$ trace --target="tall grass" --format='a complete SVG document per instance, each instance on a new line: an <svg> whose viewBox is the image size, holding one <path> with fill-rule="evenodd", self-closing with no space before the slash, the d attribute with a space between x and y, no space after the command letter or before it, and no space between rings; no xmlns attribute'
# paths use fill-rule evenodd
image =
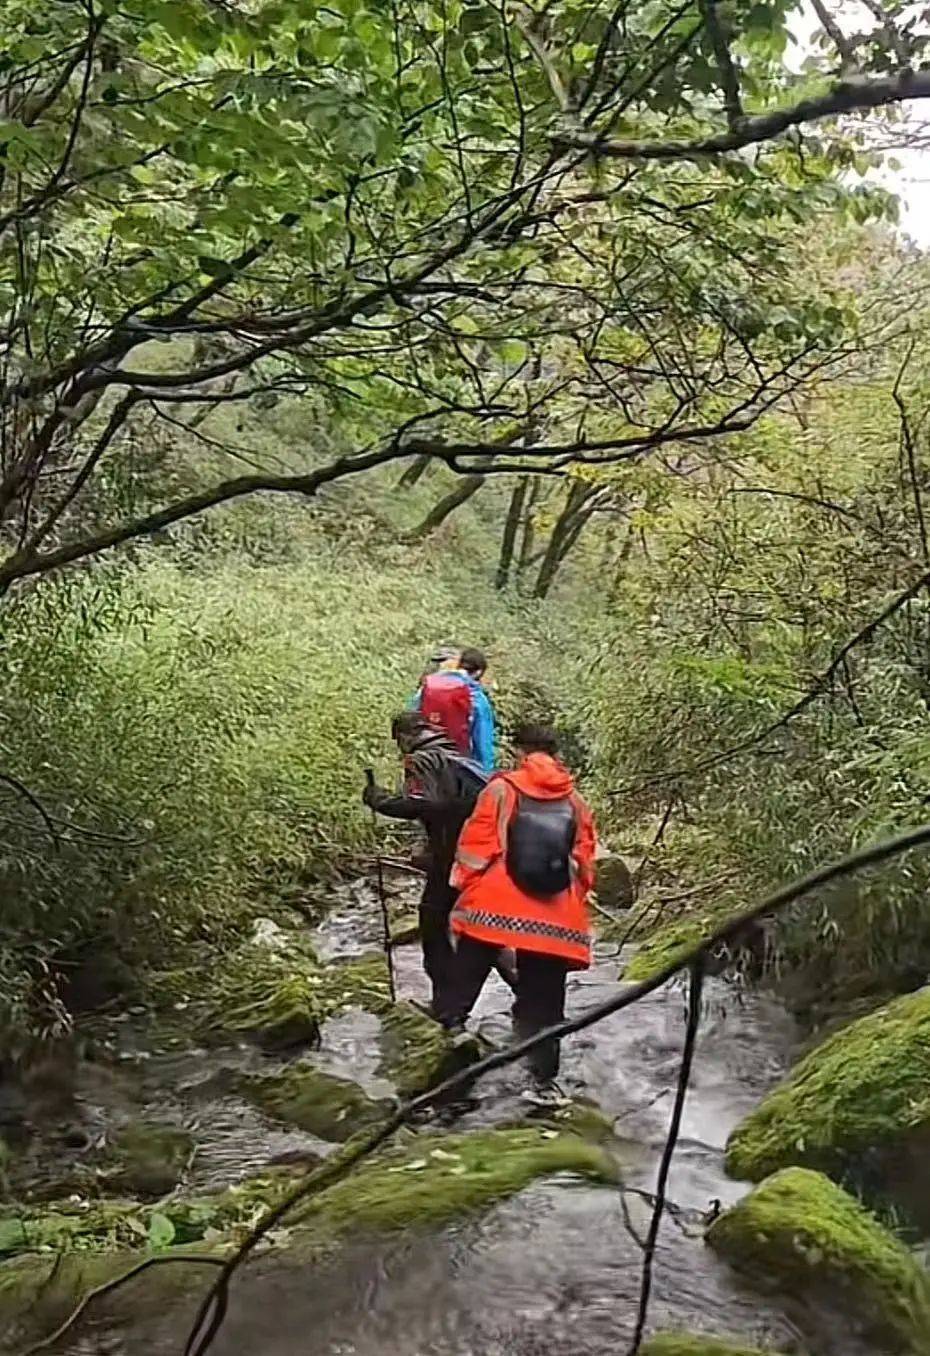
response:
<svg viewBox="0 0 930 1356"><path fill-rule="evenodd" d="M298 880L370 841L370 817L361 805L362 769L373 762L389 777L397 770L388 730L391 715L405 704L430 645L451 638L488 646L495 666L502 709L512 717L547 686L546 639L533 640L533 617L516 613L455 555L412 557L400 548L346 552L344 541L314 542L312 552L298 543L287 563L252 563L224 548L188 560L155 551L135 566L103 567L45 582L6 613L0 662L4 694L3 767L27 784L54 816L61 840L55 852L37 814L8 790L0 805L6 831L0 863L0 1030L7 1051L26 1034L46 1030L66 1019L55 999L57 974L92 955L97 966L121 960L134 969L180 955L192 941L224 938L240 930L276 883ZM542 674L526 691L525 674Z"/></svg>

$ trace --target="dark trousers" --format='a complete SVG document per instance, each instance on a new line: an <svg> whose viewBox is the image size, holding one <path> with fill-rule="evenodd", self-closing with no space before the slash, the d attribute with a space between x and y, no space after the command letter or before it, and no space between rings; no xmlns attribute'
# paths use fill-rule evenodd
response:
<svg viewBox="0 0 930 1356"><path fill-rule="evenodd" d="M442 1019L449 1002L447 997L454 982L455 952L452 946L449 933L449 916L454 898L453 893L446 908L441 901L423 899L419 909L420 938L425 972L430 980L432 989L432 1009L435 1016Z"/></svg>
<svg viewBox="0 0 930 1356"><path fill-rule="evenodd" d="M516 1000L512 1011L517 1038L524 1039L563 1019L568 964L560 958L535 952L517 950L516 955ZM459 937L448 1009L438 1015L450 1021L465 1022L499 956L500 949L467 937ZM527 1057L534 1076L543 1081L554 1079L558 1073L560 1062L559 1042L551 1039L538 1047Z"/></svg>
<svg viewBox="0 0 930 1356"><path fill-rule="evenodd" d="M454 1011L457 1000L456 977L456 953L450 938L449 917L459 893L448 884L449 870L430 865L419 909L420 938L425 972L430 980L432 989L431 1002L433 1014L447 1025L457 1020L449 1014ZM492 966L512 990L516 993L516 976L512 958L514 953L492 947Z"/></svg>

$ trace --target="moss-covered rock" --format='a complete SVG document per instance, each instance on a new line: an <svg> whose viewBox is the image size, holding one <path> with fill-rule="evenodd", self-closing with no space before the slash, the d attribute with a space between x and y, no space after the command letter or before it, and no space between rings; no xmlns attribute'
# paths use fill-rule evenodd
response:
<svg viewBox="0 0 930 1356"><path fill-rule="evenodd" d="M633 877L627 862L619 855L608 854L597 859L595 866L596 874L596 890L598 901L608 909L629 909L633 902Z"/></svg>
<svg viewBox="0 0 930 1356"><path fill-rule="evenodd" d="M109 1190L139 1197L144 1200L157 1198L172 1190L177 1184L193 1152L194 1140L189 1133L177 1127L146 1121L140 1121L123 1126L111 1138L107 1160L113 1165L103 1169L102 1176Z"/></svg>
<svg viewBox="0 0 930 1356"><path fill-rule="evenodd" d="M385 1013L391 1006L387 966L384 956L378 952L356 960L325 966L322 971L323 983L321 991L321 1000L326 1017L356 1006L377 1014Z"/></svg>
<svg viewBox="0 0 930 1356"><path fill-rule="evenodd" d="M659 926L641 941L637 951L624 972L624 979L637 982L649 979L670 966L679 962L698 945L707 939L731 918L738 914L745 903L730 896L716 902L711 910L681 914ZM752 922L744 927L739 938L716 948L709 955L709 972L720 972L739 962L757 962L766 945L764 924Z"/></svg>
<svg viewBox="0 0 930 1356"><path fill-rule="evenodd" d="M481 1048L477 1038L455 1047L441 1026L407 1002L398 1002L384 1015L382 1040L384 1053L382 1070L395 1084L402 1097L409 1097L425 1090L480 1057Z"/></svg>
<svg viewBox="0 0 930 1356"><path fill-rule="evenodd" d="M78 1302L94 1289L124 1274L141 1259L140 1253L112 1252L104 1253L74 1252L58 1257L24 1257L0 1264L0 1351L12 1352L54 1331L73 1312ZM187 1250L177 1249L171 1254L180 1264L152 1267L117 1291L104 1307L135 1323L148 1316L159 1312L186 1295L202 1293L214 1271L207 1266L182 1262Z"/></svg>
<svg viewBox="0 0 930 1356"><path fill-rule="evenodd" d="M634 983L649 979L687 954L705 933L698 920L684 917L661 929L643 941L625 969L623 978Z"/></svg>
<svg viewBox="0 0 930 1356"><path fill-rule="evenodd" d="M395 1231L402 1228L442 1224L461 1215L486 1209L496 1202L520 1191L537 1178L568 1171L595 1181L614 1182L617 1176L616 1162L605 1149L574 1134L526 1126L503 1130L490 1130L457 1136L418 1135L362 1164L355 1172L311 1200L298 1217L308 1239Z"/></svg>
<svg viewBox="0 0 930 1356"><path fill-rule="evenodd" d="M614 1182L617 1167L608 1152L572 1133L559 1133L542 1126L483 1131L463 1136L426 1136L411 1133L296 1209L281 1232L282 1259L302 1265L326 1256L346 1238L395 1232L404 1228L437 1227L463 1215L482 1211L541 1177L568 1171L593 1181ZM139 1214L128 1224L129 1204L111 1203L52 1221L48 1215L41 1243L35 1229L39 1215L29 1215L30 1247L53 1247L64 1254L59 1262L34 1252L0 1263L0 1340L51 1331L87 1290L122 1272L147 1255L144 1246L127 1252L126 1243L144 1244L155 1211ZM294 1184L295 1178L282 1174L253 1179L217 1196L167 1203L157 1211L172 1222L175 1244L208 1238L196 1251L215 1255L236 1236L228 1230L253 1219L259 1205L274 1205ZM115 1296L115 1304L125 1304L134 1319L205 1283L200 1267L158 1266ZM168 1248L161 1256L185 1256L186 1248Z"/></svg>
<svg viewBox="0 0 930 1356"><path fill-rule="evenodd" d="M902 1245L853 1197L821 1174L804 1168L788 1168L767 1179L711 1226L707 1242L737 1266L749 1270L782 1288L830 1295L843 1309L852 1312L877 1340L890 1340L898 1350L924 1355L930 1351L930 1277Z"/></svg>
<svg viewBox="0 0 930 1356"><path fill-rule="evenodd" d="M397 946L407 945L417 941L420 935L420 927L419 916L416 911L408 911L397 917L392 917L390 921L390 934L392 945Z"/></svg>
<svg viewBox="0 0 930 1356"><path fill-rule="evenodd" d="M271 947L245 943L227 955L205 982L200 968L158 975L161 1002L170 1021L173 1004L181 1002L187 1011L187 1028L194 1027L198 1039L222 1043L231 1035L253 1037L267 1050L281 1050L303 1044L316 1045L321 1024L330 1016L355 1006L380 1014L391 1004L385 957L377 952L346 963L321 964L304 936L279 930L284 942Z"/></svg>
<svg viewBox="0 0 930 1356"><path fill-rule="evenodd" d="M908 1158L919 1172L930 1133L930 988L899 999L834 1034L802 1060L782 1083L731 1134L726 1157L727 1170L735 1176L755 1181L788 1164L810 1165L831 1172L860 1165L880 1154L893 1161L897 1172ZM924 1176L924 1187L930 1186L930 1176Z"/></svg>
<svg viewBox="0 0 930 1356"><path fill-rule="evenodd" d="M305 1064L294 1064L279 1072L267 1075L243 1075L237 1081L238 1090L258 1108L273 1118L298 1127L329 1141L342 1142L359 1131L385 1118L393 1108L393 1102L387 1099L377 1100L370 1098L356 1083L338 1078Z"/></svg>
<svg viewBox="0 0 930 1356"><path fill-rule="evenodd" d="M702 1334L678 1333L662 1333L649 1338L640 1348L640 1356L768 1356L765 1352L758 1348L751 1348Z"/></svg>
<svg viewBox="0 0 930 1356"><path fill-rule="evenodd" d="M257 1208L275 1203L296 1179L292 1172L270 1169L265 1173L218 1193L190 1198L179 1196L148 1206L135 1201L112 1199L85 1201L67 1200L44 1207L30 1206L10 1207L0 1218L0 1259L45 1252L63 1253L140 1248L154 1241L161 1248L200 1242L210 1233L230 1229L254 1217Z"/></svg>

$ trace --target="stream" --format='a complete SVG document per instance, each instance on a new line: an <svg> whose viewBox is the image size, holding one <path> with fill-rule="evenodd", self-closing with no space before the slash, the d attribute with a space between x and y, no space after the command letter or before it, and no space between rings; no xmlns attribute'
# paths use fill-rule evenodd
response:
<svg viewBox="0 0 930 1356"><path fill-rule="evenodd" d="M567 1094L595 1102L615 1121L624 1192L563 1177L539 1182L479 1218L376 1243L357 1241L323 1266L309 1270L288 1262L286 1251L265 1256L238 1274L226 1323L212 1350L219 1356L503 1356L622 1356L635 1322L643 1257L630 1229L644 1236L681 1054L685 1011L685 989L672 985L564 1042L561 1085ZM790 1296L763 1296L703 1245L703 1215L715 1200L727 1206L747 1189L725 1177L721 1160L728 1133L789 1065L801 1038L792 1021L772 999L720 979L708 979L695 1064L655 1262L648 1330L672 1328L706 1331L786 1353L816 1350L819 1356L869 1356L837 1323L835 1309L802 1310ZM102 1309L63 1349L73 1356L117 1356L143 1350L150 1356L178 1356L196 1303L188 1300L134 1322L129 1299ZM280 1152L307 1146L308 1137L269 1130L217 1098L197 1173L197 1186L232 1180ZM358 1009L328 1021L315 1063L381 1097L388 1091L372 1054L379 1019ZM369 953L379 940L378 911L369 885L359 881L348 900L315 931L320 958L335 961ZM456 1120L456 1130L510 1122L526 1110L519 1100L526 1073L511 1065L481 1082L479 1102ZM616 946L602 945L592 970L570 978L568 1011L575 1013L615 993L619 966ZM496 975L489 980L471 1024L495 1045L508 1040L510 993ZM399 995L421 1001L428 995L416 944L395 951Z"/></svg>

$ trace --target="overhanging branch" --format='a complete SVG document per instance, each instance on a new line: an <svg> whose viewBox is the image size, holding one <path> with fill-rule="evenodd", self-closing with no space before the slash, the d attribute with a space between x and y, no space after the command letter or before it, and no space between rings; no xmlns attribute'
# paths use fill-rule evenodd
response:
<svg viewBox="0 0 930 1356"><path fill-rule="evenodd" d="M597 156L622 159L661 160L684 159L731 152L753 144L774 139L793 127L835 116L869 110L906 101L930 99L930 72L907 69L886 78L851 77L843 79L822 95L800 101L791 107L741 119L726 132L691 140L638 140L607 138L595 133L564 133L555 139L559 147L586 150Z"/></svg>

